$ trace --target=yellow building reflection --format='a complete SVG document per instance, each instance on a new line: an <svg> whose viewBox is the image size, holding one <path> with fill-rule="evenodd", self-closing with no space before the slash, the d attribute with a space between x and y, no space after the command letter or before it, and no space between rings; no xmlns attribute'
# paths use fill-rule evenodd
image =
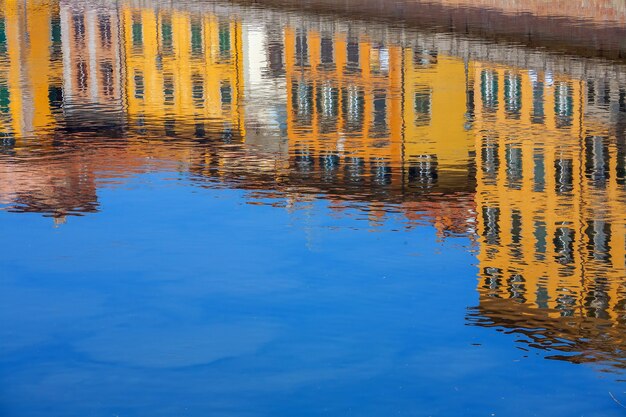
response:
<svg viewBox="0 0 626 417"><path fill-rule="evenodd" d="M61 43L58 15L58 5L36 0L27 2L16 0L1 0L0 5L0 133L6 139L22 139L33 135L37 130L48 127L55 123L49 103L55 99L62 79L59 47Z"/></svg>
<svg viewBox="0 0 626 417"><path fill-rule="evenodd" d="M611 102L623 112L624 92L604 89L598 94L593 80L584 82L550 74L499 67L487 64L477 64L475 70L475 90L480 93L475 105L475 124L477 155L477 176L476 201L479 214L477 231L480 237L479 269L480 313L489 325L531 329L541 327L547 349L560 337L593 340L583 346L564 346L563 350L586 349L588 361L623 344L626 293L624 289L626 244L624 215L626 204L624 143L610 133L608 124L597 116L598 100L605 100L606 116Z"/></svg>
<svg viewBox="0 0 626 417"><path fill-rule="evenodd" d="M473 153L473 136L465 129L467 65L461 59L438 55L436 51L404 47L381 36L373 37L355 30L347 32L304 24L299 27L288 26L285 30L285 47L288 114L287 122L290 147L295 159L295 167L310 171L319 163L319 172L333 174L337 181L362 181L369 178L377 184L423 191L436 188L442 191L457 191L470 188L468 156Z"/></svg>
<svg viewBox="0 0 626 417"><path fill-rule="evenodd" d="M160 125L166 136L191 133L198 137L204 137L205 124L214 124L224 131L233 131L244 138L243 108L240 104L243 88L243 57L241 39L241 23L228 18L219 17L213 14L194 13L165 9L123 7L124 48L126 60L127 110L132 122L141 129L152 129Z"/></svg>

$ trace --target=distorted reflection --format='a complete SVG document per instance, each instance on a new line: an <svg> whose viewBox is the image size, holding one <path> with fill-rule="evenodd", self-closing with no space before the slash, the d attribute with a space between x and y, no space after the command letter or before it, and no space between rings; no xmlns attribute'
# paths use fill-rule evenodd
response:
<svg viewBox="0 0 626 417"><path fill-rule="evenodd" d="M626 264L626 67L619 62L596 60L592 66L574 57L513 45L481 42L452 33L434 33L408 25L389 32L385 23L366 24L338 17L309 15L221 3L110 2L1 0L0 6L0 202L6 210L44 213L63 223L67 216L107 210L98 201L98 187L136 173L172 169L185 174L194 186L225 185L247 189L270 190L293 200L308 195L358 202L403 213L407 226L423 220L434 224L441 236L462 235L475 238L479 245L479 304L468 313L468 324L509 329L524 336L531 347L556 352L552 357L578 362L597 361L623 368L626 330Z"/></svg>

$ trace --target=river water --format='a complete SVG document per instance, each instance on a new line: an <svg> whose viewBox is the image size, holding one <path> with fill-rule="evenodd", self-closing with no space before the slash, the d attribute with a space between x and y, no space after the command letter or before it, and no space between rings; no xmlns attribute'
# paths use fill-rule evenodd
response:
<svg viewBox="0 0 626 417"><path fill-rule="evenodd" d="M622 3L598 0L578 5L558 0L550 9L537 2L455 1L424 2L344 1L201 2L62 0L0 0L0 413L4 416L548 416L620 416L626 412L626 65L626 12Z"/></svg>

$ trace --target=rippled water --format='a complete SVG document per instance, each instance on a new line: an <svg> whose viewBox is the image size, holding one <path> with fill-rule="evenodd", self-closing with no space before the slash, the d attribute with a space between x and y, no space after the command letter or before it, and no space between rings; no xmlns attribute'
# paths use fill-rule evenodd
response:
<svg viewBox="0 0 626 417"><path fill-rule="evenodd" d="M391 415L618 416L626 409L626 64L626 10L620 1L562 2L347 0L194 2L51 0L0 0L0 413L7 416Z"/></svg>

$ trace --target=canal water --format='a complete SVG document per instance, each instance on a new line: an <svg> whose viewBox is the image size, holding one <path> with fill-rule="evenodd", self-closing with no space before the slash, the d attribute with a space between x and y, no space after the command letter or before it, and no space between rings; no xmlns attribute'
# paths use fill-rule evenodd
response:
<svg viewBox="0 0 626 417"><path fill-rule="evenodd" d="M190 1L0 0L0 414L6 416L618 416L626 414L626 161L626 10L619 2L596 0L581 5L558 1L549 11L532 2L455 1L423 2L343 1L194 2Z"/></svg>

